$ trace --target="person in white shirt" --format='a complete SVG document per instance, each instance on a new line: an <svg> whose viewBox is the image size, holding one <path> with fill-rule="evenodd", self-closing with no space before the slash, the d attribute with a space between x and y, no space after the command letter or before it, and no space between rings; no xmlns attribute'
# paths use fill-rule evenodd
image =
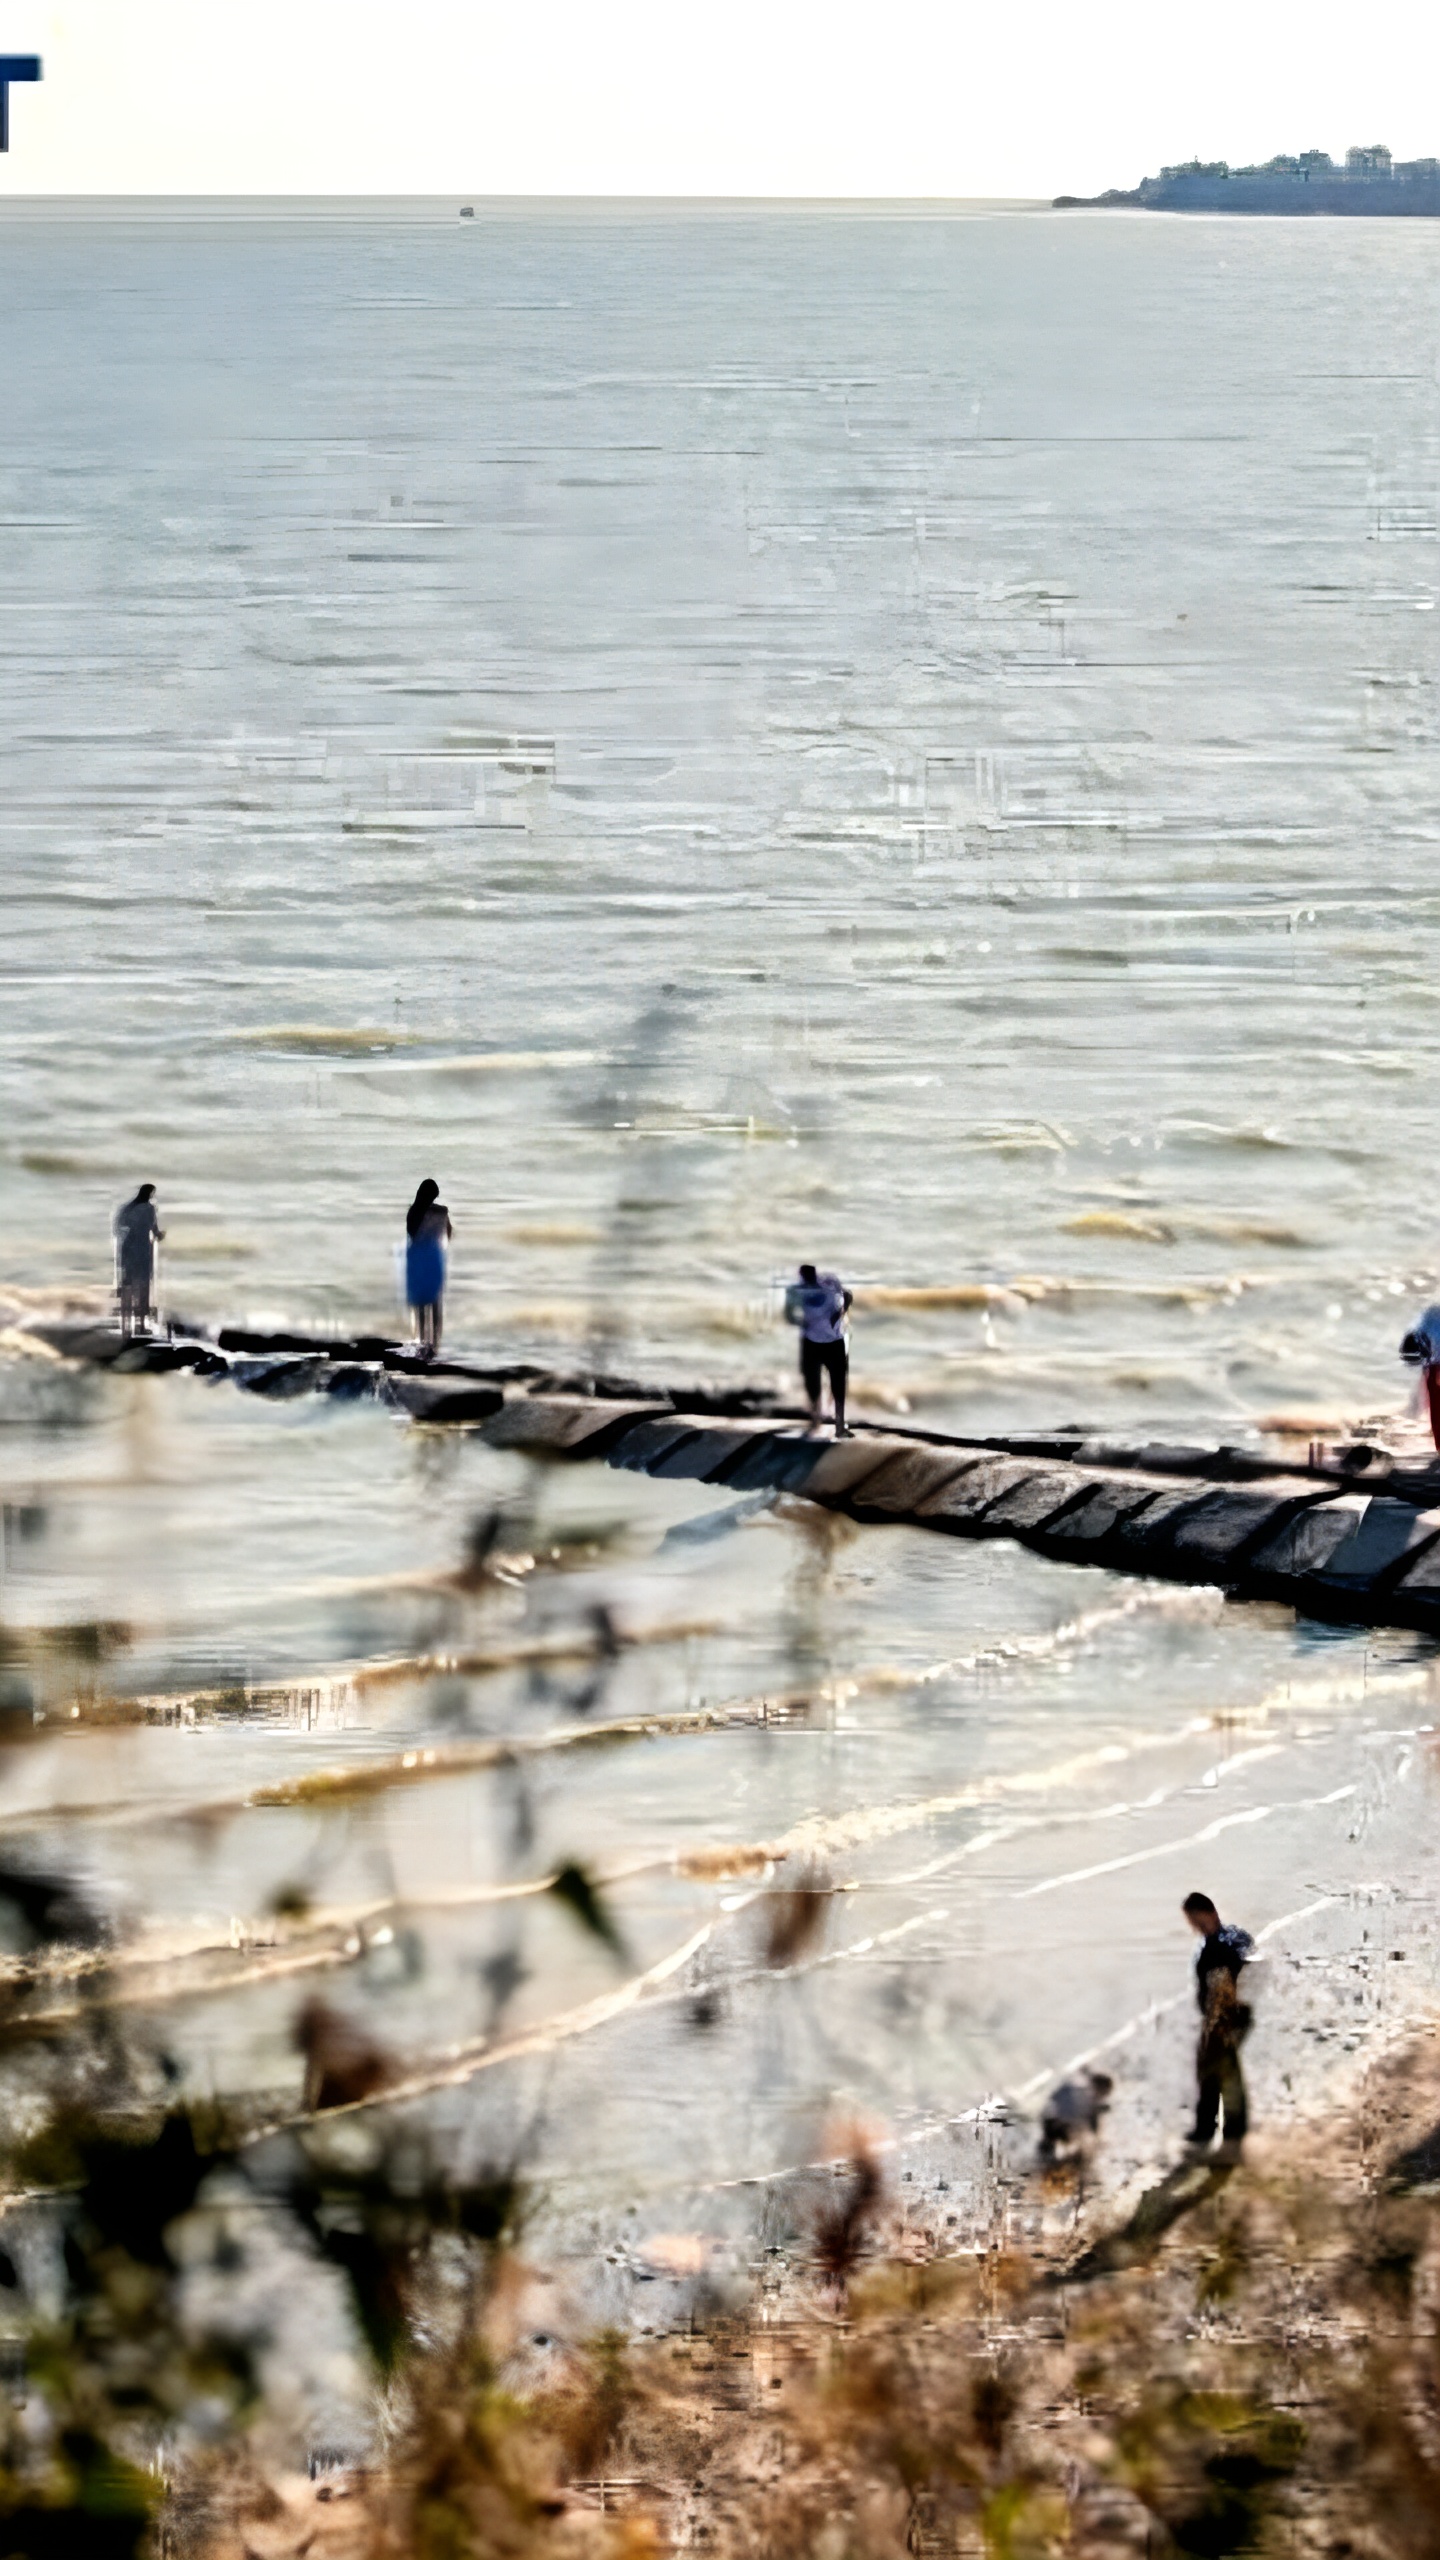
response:
<svg viewBox="0 0 1440 2560"><path fill-rule="evenodd" d="M785 1318L800 1330L800 1365L803 1384L811 1409L812 1427L820 1422L824 1378L829 1378L837 1439L853 1436L845 1421L848 1352L846 1318L854 1299L835 1274L818 1271L812 1263L800 1264L797 1280L786 1289Z"/></svg>

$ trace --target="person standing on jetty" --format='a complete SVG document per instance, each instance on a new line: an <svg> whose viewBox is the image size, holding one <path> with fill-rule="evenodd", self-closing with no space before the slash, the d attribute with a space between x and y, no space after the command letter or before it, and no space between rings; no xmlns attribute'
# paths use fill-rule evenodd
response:
<svg viewBox="0 0 1440 2560"><path fill-rule="evenodd" d="M820 1423L823 1380L829 1378L837 1439L853 1436L845 1421L848 1356L846 1320L854 1299L835 1274L818 1272L812 1262L799 1265L797 1281L786 1288L785 1319L800 1328L800 1366L805 1392L810 1405L812 1428Z"/></svg>
<svg viewBox="0 0 1440 2560"><path fill-rule="evenodd" d="M147 1181L115 1211L112 1223L115 1248L116 1280L121 1331L128 1336L148 1326L152 1317L157 1243L163 1238L154 1204L155 1186Z"/></svg>
<svg viewBox="0 0 1440 2560"><path fill-rule="evenodd" d="M1196 2059L1197 2101L1194 2126L1187 2144L1192 2153L1209 2152L1223 2108L1223 2137L1218 2157L1237 2159L1248 2127L1248 2103L1240 2060L1240 2046L1252 2023L1252 2011L1239 1997L1240 1975L1253 1953L1253 1940L1243 1928L1222 1922L1214 1901L1200 1891L1187 1894L1181 1909L1202 1942L1196 1965L1196 1988L1201 2020Z"/></svg>
<svg viewBox="0 0 1440 2560"><path fill-rule="evenodd" d="M1435 1447L1440 1451L1440 1305L1431 1305L1405 1335L1400 1346L1401 1359L1422 1371L1416 1404L1422 1401Z"/></svg>
<svg viewBox="0 0 1440 2560"><path fill-rule="evenodd" d="M454 1232L447 1207L439 1200L437 1183L429 1178L419 1185L406 1217L407 1238L405 1264L407 1301L414 1314L417 1339L422 1349L433 1356L440 1346L448 1244Z"/></svg>

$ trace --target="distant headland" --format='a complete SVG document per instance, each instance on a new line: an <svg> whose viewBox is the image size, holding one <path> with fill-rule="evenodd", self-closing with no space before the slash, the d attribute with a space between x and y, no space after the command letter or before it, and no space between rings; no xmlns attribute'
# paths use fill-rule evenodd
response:
<svg viewBox="0 0 1440 2560"><path fill-rule="evenodd" d="M1440 217L1440 160L1429 158L1396 163L1385 146L1349 149L1343 168L1322 151L1279 156L1262 165L1231 169L1226 163L1190 163L1164 168L1132 190L1113 189L1089 199L1063 195L1054 200L1055 209L1088 207L1255 214L1316 215L1399 215Z"/></svg>

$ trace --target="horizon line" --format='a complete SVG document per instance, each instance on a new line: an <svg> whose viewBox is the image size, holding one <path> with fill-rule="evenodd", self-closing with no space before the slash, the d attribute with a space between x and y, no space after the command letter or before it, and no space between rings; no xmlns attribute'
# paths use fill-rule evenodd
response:
<svg viewBox="0 0 1440 2560"><path fill-rule="evenodd" d="M72 207L80 212L109 206L127 211L233 208L259 212L297 206L322 212L343 208L406 207L458 216L462 205L486 212L576 209L706 211L782 210L965 213L970 212L1052 210L1054 197L1040 194L972 195L908 195L873 192L851 195L789 193L679 194L657 191L560 192L540 190L500 194L471 189L417 192L394 189L373 191L263 189L195 192L175 190L0 190L0 212L50 212Z"/></svg>

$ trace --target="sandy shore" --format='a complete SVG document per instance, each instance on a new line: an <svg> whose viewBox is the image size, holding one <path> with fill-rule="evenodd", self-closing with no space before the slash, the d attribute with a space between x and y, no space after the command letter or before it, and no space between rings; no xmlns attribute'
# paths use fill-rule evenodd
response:
<svg viewBox="0 0 1440 2560"><path fill-rule="evenodd" d="M1440 2549L1440 2017L1380 2037L1332 2071L1327 2102L1253 2137L1242 2165L1156 2167L1124 2188L1068 2170L996 2180L989 2234L958 2247L857 2139L852 2161L811 2180L803 2246L774 2256L745 2304L705 2309L703 2249L672 2235L668 2275L692 2286L693 2326L662 2338L568 2344L540 2328L545 2279L518 2258L501 2264L476 2336L418 2358L393 2401L389 2459L370 2473L218 2480L190 2512L181 2547L221 2560L469 2551L640 2560L641 2554L702 2549L740 2559L899 2560L906 2554L1025 2555L1249 2551L1405 2560Z"/></svg>

